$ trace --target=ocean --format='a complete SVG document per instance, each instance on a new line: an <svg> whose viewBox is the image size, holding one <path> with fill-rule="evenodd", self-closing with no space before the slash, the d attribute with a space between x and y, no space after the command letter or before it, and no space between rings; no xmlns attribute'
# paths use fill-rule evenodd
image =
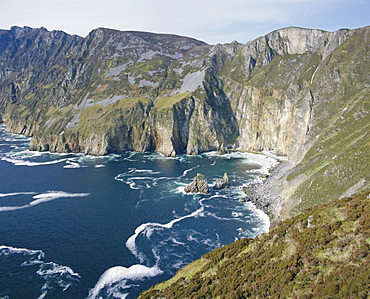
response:
<svg viewBox="0 0 370 299"><path fill-rule="evenodd" d="M82 154L64 154L32 152L28 150L30 138L5 132L1 125L0 135L0 299L29 298L136 298L140 292L155 284L173 276L178 269L210 251L245 237L255 237L269 230L269 217L249 203L238 201L243 197L242 186L255 180L278 163L275 159L260 154L240 153L221 155L210 153L195 156L181 155L171 159L158 153L140 153L130 152L102 157L86 156ZM184 188L199 173L205 174L211 188L217 178L221 178L226 171L229 175L231 187L223 190L212 190L209 195L184 193Z"/></svg>

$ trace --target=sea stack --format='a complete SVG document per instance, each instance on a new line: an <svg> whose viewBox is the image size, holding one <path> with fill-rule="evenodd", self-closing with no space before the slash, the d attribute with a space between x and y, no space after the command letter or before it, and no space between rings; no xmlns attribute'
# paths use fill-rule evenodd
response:
<svg viewBox="0 0 370 299"><path fill-rule="evenodd" d="M210 193L206 176L198 173L194 178L193 182L186 186L184 190L187 193L201 193L206 194Z"/></svg>
<svg viewBox="0 0 370 299"><path fill-rule="evenodd" d="M223 177L222 178L218 178L217 177L216 182L213 188L213 189L218 190L226 188L230 187L229 186L229 178L227 173L224 173Z"/></svg>

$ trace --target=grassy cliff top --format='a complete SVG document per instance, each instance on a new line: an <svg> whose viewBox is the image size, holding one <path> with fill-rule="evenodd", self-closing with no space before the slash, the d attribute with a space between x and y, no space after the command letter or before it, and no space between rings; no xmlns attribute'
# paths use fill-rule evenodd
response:
<svg viewBox="0 0 370 299"><path fill-rule="evenodd" d="M142 294L140 298L367 298L370 294L370 220L369 189L365 192L310 209L297 216L282 222L275 228L268 233L254 239L243 239L237 242L218 249L208 254L179 270L173 278L155 286Z"/></svg>

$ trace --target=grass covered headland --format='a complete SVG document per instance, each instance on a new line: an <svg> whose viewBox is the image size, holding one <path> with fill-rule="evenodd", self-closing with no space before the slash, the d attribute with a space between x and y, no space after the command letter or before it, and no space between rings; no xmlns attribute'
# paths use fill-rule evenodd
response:
<svg viewBox="0 0 370 299"><path fill-rule="evenodd" d="M178 271L176 275L170 280L157 285L142 294L140 298L334 298L370 298L370 189L365 192L338 200L307 210L301 214L280 223L268 233L254 239L247 238L221 248L209 253Z"/></svg>

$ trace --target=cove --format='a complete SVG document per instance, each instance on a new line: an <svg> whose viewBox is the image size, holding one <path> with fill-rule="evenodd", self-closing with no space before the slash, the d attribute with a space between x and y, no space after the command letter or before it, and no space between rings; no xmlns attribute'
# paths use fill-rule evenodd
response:
<svg viewBox="0 0 370 299"><path fill-rule="evenodd" d="M60 154L28 151L29 138L7 133L0 129L0 167L2 176L0 182L0 297L21 298L136 298L139 293L154 284L169 278L180 268L210 251L245 237L254 237L269 230L269 218L250 203L238 202L244 195L240 187L253 181L276 165L276 160L259 154L239 153L220 155L208 153L195 156L181 155L171 158L155 153L137 153L131 152L100 157L87 156L80 154ZM206 175L210 186L227 171L229 176L231 188L211 191L210 195L186 194L183 190L198 172Z"/></svg>

